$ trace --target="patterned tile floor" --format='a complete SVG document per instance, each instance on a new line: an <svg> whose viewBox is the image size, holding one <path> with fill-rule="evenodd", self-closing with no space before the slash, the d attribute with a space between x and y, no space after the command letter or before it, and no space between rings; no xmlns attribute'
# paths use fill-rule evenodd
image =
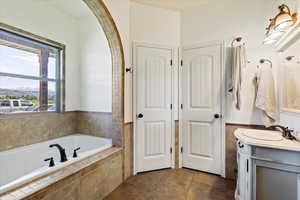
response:
<svg viewBox="0 0 300 200"><path fill-rule="evenodd" d="M234 200L235 181L230 180L226 180L218 176L186 169L166 169L168 170L163 170L144 173L139 174L128 179L108 196L105 200Z"/></svg>

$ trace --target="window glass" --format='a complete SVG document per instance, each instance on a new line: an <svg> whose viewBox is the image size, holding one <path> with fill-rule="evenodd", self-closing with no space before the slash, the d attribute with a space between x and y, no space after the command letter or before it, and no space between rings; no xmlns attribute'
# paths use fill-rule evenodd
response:
<svg viewBox="0 0 300 200"><path fill-rule="evenodd" d="M39 58L38 54L19 49L14 48L3 45L0 44L0 72L1 72L24 75L35 76L39 76L40 72L39 71Z"/></svg>
<svg viewBox="0 0 300 200"><path fill-rule="evenodd" d="M59 96L61 88L57 87L60 80L56 71L60 66L60 61L58 55L61 53L59 49L24 37L4 31L0 29L0 114L4 114L32 112L60 111L59 105L61 105Z"/></svg>
<svg viewBox="0 0 300 200"><path fill-rule="evenodd" d="M2 103L1 102L0 110L0 114L18 113L23 112L30 111L33 109L29 108L34 106L37 107L39 106L39 86L40 84L38 80L33 80L18 78L14 78L10 77L0 76L0 99ZM21 106L19 106L19 99L21 103Z"/></svg>
<svg viewBox="0 0 300 200"><path fill-rule="evenodd" d="M56 109L56 83L54 82L49 82L48 87L48 111L55 111Z"/></svg>
<svg viewBox="0 0 300 200"><path fill-rule="evenodd" d="M56 61L57 63L56 57L51 57L53 56L49 57L48 66L48 76L49 78L53 78L53 80L56 76L56 69L57 65Z"/></svg>

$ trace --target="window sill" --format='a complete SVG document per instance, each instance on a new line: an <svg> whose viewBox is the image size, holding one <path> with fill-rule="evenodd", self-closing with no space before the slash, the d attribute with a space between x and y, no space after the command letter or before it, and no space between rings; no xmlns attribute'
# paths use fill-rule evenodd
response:
<svg viewBox="0 0 300 200"><path fill-rule="evenodd" d="M31 116L37 116L49 114L50 115L58 115L66 113L67 112L62 112L50 111L47 111L43 112L34 112L22 113L18 113L4 114L0 114L0 120L3 119L8 119L15 118L13 119L19 118L23 118Z"/></svg>

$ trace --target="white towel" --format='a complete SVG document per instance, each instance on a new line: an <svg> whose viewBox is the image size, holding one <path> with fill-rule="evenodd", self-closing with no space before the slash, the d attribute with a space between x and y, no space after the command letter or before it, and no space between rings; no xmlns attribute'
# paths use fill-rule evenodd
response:
<svg viewBox="0 0 300 200"><path fill-rule="evenodd" d="M242 75L242 69L247 66L247 61L245 45L243 45L239 46L233 47L233 59L231 75L230 91L232 92L234 100L235 107L239 110L240 110L241 104L241 93Z"/></svg>
<svg viewBox="0 0 300 200"><path fill-rule="evenodd" d="M267 66L263 66L265 67L260 67L256 75L254 82L256 86L256 97L255 104L258 109L262 110L262 120L265 126L268 127L274 124L275 123L278 116L277 104L275 92L275 87L273 74L271 68Z"/></svg>
<svg viewBox="0 0 300 200"><path fill-rule="evenodd" d="M285 103L284 107L286 108L295 109L299 110L300 108L300 78L299 80L300 75L300 71L299 64L295 63L287 63L284 67L286 71L284 72L283 76L284 76L283 80L284 80L285 98Z"/></svg>

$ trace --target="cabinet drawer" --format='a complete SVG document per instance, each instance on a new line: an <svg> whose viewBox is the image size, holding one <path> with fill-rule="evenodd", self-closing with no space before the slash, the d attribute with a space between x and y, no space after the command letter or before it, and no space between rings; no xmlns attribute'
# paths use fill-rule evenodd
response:
<svg viewBox="0 0 300 200"><path fill-rule="evenodd" d="M256 147L252 147L252 156L258 159L266 160L266 161L279 163L297 166L300 166L300 153L298 152L284 150L267 148Z"/></svg>

